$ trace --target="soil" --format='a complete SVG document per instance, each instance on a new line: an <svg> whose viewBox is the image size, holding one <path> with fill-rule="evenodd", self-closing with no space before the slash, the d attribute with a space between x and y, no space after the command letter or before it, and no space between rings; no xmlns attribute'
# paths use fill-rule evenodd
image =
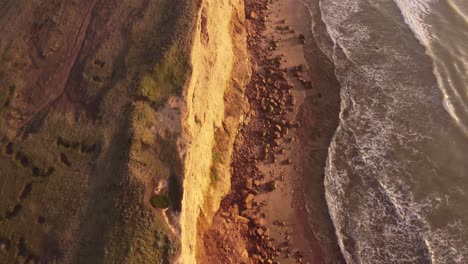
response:
<svg viewBox="0 0 468 264"><path fill-rule="evenodd" d="M205 247L206 257L200 263L310 263L341 262L337 246L326 246L326 253L322 248L309 222L311 210L306 206L303 185L311 185L305 179L311 168L305 166L311 146L323 145L323 150L318 152L318 162L314 162L314 174L318 173L321 180L325 163L326 150L335 127L339 108L339 100L338 85L326 79L330 76L316 77L323 71L307 63L315 52L310 45L304 45L311 39L310 24L309 14L303 5L291 0L261 1L246 0L246 9L248 36L248 46L251 56L253 76L246 90L246 96L250 106L250 111L235 143L232 166L232 184L231 191L223 201L211 227L205 235ZM317 107L308 107L304 104L320 104L317 100L327 100L329 114L323 116L330 119L325 127L318 129L316 120L324 118L315 116ZM309 129L316 131L322 130L323 136L305 139L304 124ZM330 244L335 245L330 221L325 218L325 234L330 237ZM322 207L326 207L323 195L322 183L315 184ZM332 247L335 252L327 252Z"/></svg>

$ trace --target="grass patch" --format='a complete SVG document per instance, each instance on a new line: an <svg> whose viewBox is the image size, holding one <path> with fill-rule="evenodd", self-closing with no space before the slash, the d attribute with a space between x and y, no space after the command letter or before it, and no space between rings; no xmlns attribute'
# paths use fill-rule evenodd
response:
<svg viewBox="0 0 468 264"><path fill-rule="evenodd" d="M197 1L163 0L149 2L141 16L146 20L141 23L139 17L123 26L125 41L124 47L116 55L113 50L116 37L110 35L96 51L104 59L95 63L95 67L80 73L83 80L83 97L75 110L56 112L53 108L47 109L25 129L24 136L12 139L11 147L6 140L0 148L0 185L4 186L0 203L1 214L9 213L10 217L18 216L13 220L5 219L0 220L0 238L11 243L12 247L22 241L21 245L40 257L47 256L53 263L56 256L69 256L68 247L44 248L43 240L49 245L61 245L74 230L79 230L70 248L77 246L77 263L169 263L178 246L177 239L173 238L160 213L154 213L144 201L148 182L153 178L169 177L173 170L178 176L181 169L174 138L158 139L151 133L152 115L155 106L163 105L170 95L180 95L190 72L189 56L192 36L197 14ZM24 59L29 51L22 46L11 45L11 50L0 48L0 108L20 101L12 101L15 95L27 93L29 88L22 84L23 72L15 65L27 65ZM174 192L170 190L164 194L151 198L151 206L158 208L176 207L177 200L170 195ZM141 109L133 108L132 98L136 93L149 97L150 105ZM12 250L4 254L0 253L0 263L14 263L17 254ZM90 117L79 106L93 101L92 112L100 112ZM39 218L52 228L45 234L42 226L35 224ZM133 34L132 29L137 24L142 24L144 31ZM164 235L157 245L155 235L156 231ZM34 184L34 188L24 190L28 183ZM22 203L15 208L15 204L20 197ZM2 122L0 122L1 133L5 133ZM133 164L136 160L139 166L136 170ZM148 44L148 48L138 43ZM27 95L34 99L37 95Z"/></svg>
<svg viewBox="0 0 468 264"><path fill-rule="evenodd" d="M190 67L189 58L188 54L183 53L179 54L178 48L174 47L165 53L163 62L155 66L151 73L143 77L140 83L139 95L146 97L151 101L153 107L157 108L163 105L171 95L180 95L188 76Z"/></svg>
<svg viewBox="0 0 468 264"><path fill-rule="evenodd" d="M222 157L221 153L214 151L216 152L213 152L212 156L213 160L215 163L224 164L224 161Z"/></svg>
<svg viewBox="0 0 468 264"><path fill-rule="evenodd" d="M11 85L7 88L4 88L0 89L0 110L4 108L9 107L11 103L11 101L15 93L16 87L15 85Z"/></svg>
<svg viewBox="0 0 468 264"><path fill-rule="evenodd" d="M211 171L210 176L211 183L215 183L219 180L219 176L215 173L217 172Z"/></svg>
<svg viewBox="0 0 468 264"><path fill-rule="evenodd" d="M150 200L151 205L155 208L163 209L168 208L170 207L171 203L169 196L166 194L160 194L162 195L157 195L152 197Z"/></svg>

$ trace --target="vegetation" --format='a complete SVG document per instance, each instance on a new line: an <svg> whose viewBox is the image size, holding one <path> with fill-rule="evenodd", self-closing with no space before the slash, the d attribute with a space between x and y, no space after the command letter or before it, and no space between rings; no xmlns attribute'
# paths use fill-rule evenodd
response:
<svg viewBox="0 0 468 264"><path fill-rule="evenodd" d="M221 153L214 151L213 154L213 161L217 163L224 164L223 159L221 155Z"/></svg>
<svg viewBox="0 0 468 264"><path fill-rule="evenodd" d="M21 93L31 87L23 87L13 80L23 71L12 71L12 61L27 57L28 49L7 50L4 43L0 43L0 182L0 249L0 263L22 263L43 261L60 263L62 258L69 257L68 245L76 246L77 253L75 261L81 263L168 263L179 248L177 239L173 237L157 208L178 208L174 205L181 196L181 191L173 198L171 193L165 193L145 201L153 181L173 179L180 174L181 167L175 144L175 134L165 138L154 135L150 128L156 124L154 113L172 95L180 95L190 72L189 54L192 38L192 34L198 8L194 2L162 0L148 2L141 18L121 29L126 46L116 51L114 43L119 43L111 36L86 58L78 83L81 93L63 108L45 107L18 131L19 121L26 117L27 100L11 100L17 96L30 96L34 101L36 94ZM133 100L137 96L142 96L148 100ZM4 83L7 79L17 86Z"/></svg>
<svg viewBox="0 0 468 264"><path fill-rule="evenodd" d="M153 207L162 209L169 208L169 207L171 203L168 195L166 194L162 194L160 195L156 195L151 198L150 202Z"/></svg>

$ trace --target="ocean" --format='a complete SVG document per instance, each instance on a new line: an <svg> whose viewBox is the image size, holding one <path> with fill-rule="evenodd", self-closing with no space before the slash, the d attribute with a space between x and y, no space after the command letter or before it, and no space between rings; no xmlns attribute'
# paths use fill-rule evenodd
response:
<svg viewBox="0 0 468 264"><path fill-rule="evenodd" d="M335 74L341 86L341 106L339 124L330 146L324 180L326 200L343 256L348 263L468 263L468 0L305 0L311 9L311 14L325 25L323 31L313 23L312 28L322 50L335 65Z"/></svg>

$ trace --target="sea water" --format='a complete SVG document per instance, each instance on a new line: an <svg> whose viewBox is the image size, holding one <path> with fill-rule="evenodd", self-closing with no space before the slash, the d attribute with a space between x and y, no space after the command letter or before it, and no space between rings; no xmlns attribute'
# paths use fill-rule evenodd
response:
<svg viewBox="0 0 468 264"><path fill-rule="evenodd" d="M326 199L342 253L348 263L468 263L468 0L305 0L318 2L320 19L325 25L324 33L330 41L320 46L335 66L335 74L341 85L341 108L339 125L330 146L325 176Z"/></svg>

